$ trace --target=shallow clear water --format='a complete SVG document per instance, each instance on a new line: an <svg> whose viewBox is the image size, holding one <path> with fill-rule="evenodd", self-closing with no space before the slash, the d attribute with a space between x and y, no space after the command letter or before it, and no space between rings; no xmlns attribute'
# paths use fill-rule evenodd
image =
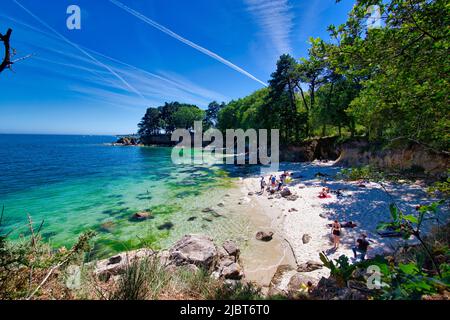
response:
<svg viewBox="0 0 450 320"><path fill-rule="evenodd" d="M36 227L43 221L42 237L56 246L70 246L83 231L91 229L97 232L94 255L101 256L146 245L156 247L166 247L186 233L195 232L209 234L217 238L226 238L245 234L248 223L242 215L230 217L215 217L200 211L223 200L226 193L233 193L233 183L228 172L219 166L213 167L171 164L171 148L149 147L115 147L107 144L115 141L115 137L106 136L0 135L0 205L6 207L2 229L12 230L11 238L17 238L28 233L27 214L31 216ZM153 218L140 222L130 219L134 213L150 209ZM233 209L229 208L227 213L233 215Z"/></svg>

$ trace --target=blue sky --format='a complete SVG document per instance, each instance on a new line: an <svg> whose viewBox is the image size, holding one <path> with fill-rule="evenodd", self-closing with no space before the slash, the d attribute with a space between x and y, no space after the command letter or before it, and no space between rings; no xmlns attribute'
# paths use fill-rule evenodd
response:
<svg viewBox="0 0 450 320"><path fill-rule="evenodd" d="M213 100L226 102L249 94L267 82L280 54L289 53L297 58L306 56L309 36L328 38L327 25L343 23L354 1L348 0L336 5L334 0L187 0L109 0L3 0L0 12L0 32L5 32L8 27L13 28L12 45L17 51L17 59L30 53L34 56L16 64L13 72L6 71L0 74L0 133L121 134L135 132L137 124L148 106L159 106L168 100L192 103L204 108ZM67 7L74 4L81 8L81 30L70 30L66 27Z"/></svg>

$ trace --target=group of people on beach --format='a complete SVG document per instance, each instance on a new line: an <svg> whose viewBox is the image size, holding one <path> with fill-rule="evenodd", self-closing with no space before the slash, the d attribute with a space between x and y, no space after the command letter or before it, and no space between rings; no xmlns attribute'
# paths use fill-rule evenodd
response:
<svg viewBox="0 0 450 320"><path fill-rule="evenodd" d="M271 174L268 180L268 182L266 182L264 176L261 176L260 184L261 190L261 194L264 194L265 189L266 190L272 194L283 189L283 186L286 184L288 179L290 179L291 175L292 174L287 171L285 171L279 176L278 180L276 176L276 175Z"/></svg>
<svg viewBox="0 0 450 320"><path fill-rule="evenodd" d="M359 258L364 261L369 247L369 242L365 233L361 233L359 237L356 241L356 243L352 250L354 254L354 258L357 259L359 253ZM341 230L343 226L339 222L338 220L334 220L334 221L331 225L331 233L333 237L333 242L334 246L333 248L335 251L339 247L342 230ZM351 222L347 222L346 224L352 227L356 225Z"/></svg>
<svg viewBox="0 0 450 320"><path fill-rule="evenodd" d="M263 175L260 180L261 196L266 191L272 194L278 191L282 191L285 186L291 179L292 173L285 171L278 177L272 173L267 182ZM331 233L333 240L333 251L337 250L339 246L342 233L342 228L353 228L357 225L351 221L342 223L335 219L334 222L330 225L331 229ZM366 256L369 246L369 242L365 233L361 233L352 249L355 259L364 260ZM318 196L320 198L330 198L332 192L336 193L336 196L343 196L342 190L331 191L329 187L323 187Z"/></svg>

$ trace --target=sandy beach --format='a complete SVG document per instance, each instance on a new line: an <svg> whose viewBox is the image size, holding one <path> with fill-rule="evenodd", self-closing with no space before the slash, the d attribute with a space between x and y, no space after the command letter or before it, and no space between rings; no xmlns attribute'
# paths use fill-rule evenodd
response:
<svg viewBox="0 0 450 320"><path fill-rule="evenodd" d="M432 202L434 200L427 195L424 186L418 182L413 184L403 183L382 183L388 194L380 184L371 182L359 186L357 182L347 182L333 178L342 168L335 166L333 162L315 162L310 163L284 163L280 165L280 172L272 172L278 177L285 169L292 173L293 181L287 185L292 193L298 197L294 202L275 194L270 196L267 191L262 195L258 194L260 187L260 176L245 177L239 183L245 205L254 221L259 219L261 230L274 232L274 239L268 243L252 239L251 253L244 252L242 257L247 279L267 287L279 264L288 264L295 266L311 261L320 262L319 253L323 251L333 260L344 254L353 261L352 248L361 233L367 233L370 244L367 258L391 252L397 247L405 243L404 239L381 237L377 232L377 224L390 221L389 204L395 201L404 212L415 213L415 206ZM341 246L334 252L331 236L331 230L329 226L336 218L340 223L351 221L357 225L353 228L342 228ZM330 198L322 199L317 196L323 187L329 187L332 191L341 190L344 196L338 196L333 192ZM324 268L307 273L318 280L323 276L328 276L328 269ZM443 223L448 220L448 209L441 208L437 216L439 223ZM431 219L424 222L423 230L427 232L436 221ZM304 244L302 239L305 234L310 235L310 241ZM254 262L250 262L257 256L265 257ZM270 175L264 174L267 182ZM413 243L413 239L405 242Z"/></svg>

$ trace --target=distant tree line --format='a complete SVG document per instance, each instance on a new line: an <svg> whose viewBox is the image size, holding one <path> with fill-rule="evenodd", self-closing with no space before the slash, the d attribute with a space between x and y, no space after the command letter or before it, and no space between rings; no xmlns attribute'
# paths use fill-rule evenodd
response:
<svg viewBox="0 0 450 320"><path fill-rule="evenodd" d="M195 121L202 121L204 130L217 125L217 119L219 110L225 106L225 103L220 104L214 101L210 103L206 111L194 105L176 102L165 103L164 106L156 107L157 108L151 107L147 109L145 114L138 126L138 134L142 136L147 136L159 134L171 134L175 129L180 128L192 130Z"/></svg>

